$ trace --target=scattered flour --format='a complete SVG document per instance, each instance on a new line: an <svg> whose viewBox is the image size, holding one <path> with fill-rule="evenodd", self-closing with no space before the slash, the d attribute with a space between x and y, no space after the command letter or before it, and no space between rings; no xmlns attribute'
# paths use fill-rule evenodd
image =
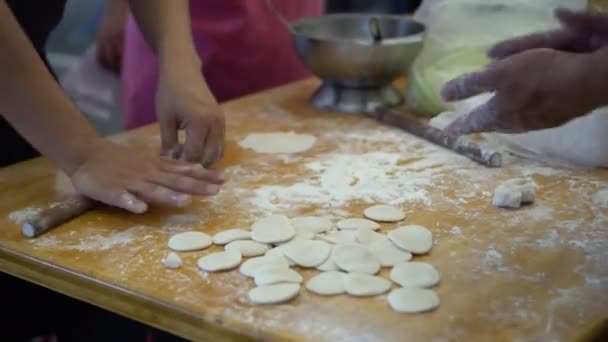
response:
<svg viewBox="0 0 608 342"><path fill-rule="evenodd" d="M20 210L11 212L8 216L9 220L10 220L17 224L21 224L37 215L38 214L42 211L42 208L32 207L27 207L27 208Z"/></svg>
<svg viewBox="0 0 608 342"><path fill-rule="evenodd" d="M75 243L67 243L51 235L43 235L35 239L29 240L30 243L40 248L58 250L75 250L84 252L91 251L103 251L118 247L127 245L136 241L144 240L152 236L150 235L142 236L140 234L155 228L144 226L135 226L123 231L112 232L107 236L99 234L87 235Z"/></svg>

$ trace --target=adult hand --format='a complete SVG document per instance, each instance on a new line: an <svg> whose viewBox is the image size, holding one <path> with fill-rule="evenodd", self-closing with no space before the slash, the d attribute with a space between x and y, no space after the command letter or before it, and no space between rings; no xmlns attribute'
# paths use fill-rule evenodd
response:
<svg viewBox="0 0 608 342"><path fill-rule="evenodd" d="M114 144L103 140L99 140L91 146L88 156L69 174L76 189L84 195L112 206L120 207L135 213L142 213L146 211L149 204L155 204L182 207L188 205L191 200L190 194L207 196L216 194L219 190L219 185L223 183L224 177L222 171L206 170L201 165L161 157Z"/></svg>
<svg viewBox="0 0 608 342"><path fill-rule="evenodd" d="M156 98L156 111L161 130L162 145L161 150L161 155L177 157L188 162L200 163L206 167L223 157L223 149L225 126L224 115L222 111L203 78L199 69L191 70L183 70L178 66L174 66L169 70L161 71ZM186 134L185 142L182 149L177 135L180 129L184 129Z"/></svg>
<svg viewBox="0 0 608 342"><path fill-rule="evenodd" d="M124 38L124 34L128 9L126 0L109 0L105 13L101 20L96 33L97 53L97 61L105 68L116 73L120 72L122 62Z"/></svg>
<svg viewBox="0 0 608 342"><path fill-rule="evenodd" d="M448 101L462 100L486 92L495 92L494 96L486 103L475 109L467 116L451 124L446 130L447 134L458 135L490 131L509 133L516 133L559 126L575 118L585 114L607 102L603 95L606 84L605 73L606 53L596 54L576 54L547 49L536 49L523 52L492 63L484 70L465 75L447 83L442 91L442 96Z"/></svg>

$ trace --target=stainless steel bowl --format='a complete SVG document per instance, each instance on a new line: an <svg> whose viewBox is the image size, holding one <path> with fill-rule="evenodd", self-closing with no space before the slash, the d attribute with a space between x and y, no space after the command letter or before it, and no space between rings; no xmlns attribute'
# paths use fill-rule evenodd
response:
<svg viewBox="0 0 608 342"><path fill-rule="evenodd" d="M422 47L423 35L425 29L424 25L402 16L357 14L333 14L303 19L290 24L294 37L296 50L302 61L310 71L323 80L335 82L345 86L360 87L377 87L386 85L405 73ZM379 42L374 41L370 27L371 20L377 20L382 38Z"/></svg>

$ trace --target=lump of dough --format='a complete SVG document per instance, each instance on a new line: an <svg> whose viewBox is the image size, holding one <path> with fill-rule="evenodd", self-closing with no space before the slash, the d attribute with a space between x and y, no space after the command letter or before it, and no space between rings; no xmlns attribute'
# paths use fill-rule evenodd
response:
<svg viewBox="0 0 608 342"><path fill-rule="evenodd" d="M307 231L316 234L324 232L332 229L333 225L332 221L328 218L324 217L312 216L305 216L303 217L298 217L291 219L291 223L294 228L298 233Z"/></svg>
<svg viewBox="0 0 608 342"><path fill-rule="evenodd" d="M427 228L416 225L409 225L400 227L391 231L387 235L388 237L395 245L404 250L414 254L423 254L427 253L431 250L433 242L432 239L432 234Z"/></svg>
<svg viewBox="0 0 608 342"><path fill-rule="evenodd" d="M305 283L305 287L310 291L317 294L322 295L336 295L345 293L344 282L344 273L340 272L331 271L321 273L313 277Z"/></svg>
<svg viewBox="0 0 608 342"><path fill-rule="evenodd" d="M368 248L371 253L380 263L382 267L390 267L401 263L406 262L412 259L412 254L395 246L389 239L385 238L369 245Z"/></svg>
<svg viewBox="0 0 608 342"><path fill-rule="evenodd" d="M535 201L537 185L533 181L523 178L515 178L506 181L499 185L495 190L492 204L497 207L506 208L518 208L524 204L530 204Z"/></svg>
<svg viewBox="0 0 608 342"><path fill-rule="evenodd" d="M431 287L439 283L440 279L440 276L437 270L430 264L422 262L404 262L394 267L390 273L390 279L403 287Z"/></svg>
<svg viewBox="0 0 608 342"><path fill-rule="evenodd" d="M296 283L284 283L280 284L277 284L265 286L257 287L249 291L248 296L251 302L258 304L276 304L288 301L297 296L300 290L300 285Z"/></svg>
<svg viewBox="0 0 608 342"><path fill-rule="evenodd" d="M229 270L235 268L240 264L242 259L240 253L235 251L224 251L207 255L200 258L197 263L198 267L203 270L209 272L213 272Z"/></svg>
<svg viewBox="0 0 608 342"><path fill-rule="evenodd" d="M270 249L269 245L250 240L239 240L228 243L225 247L225 250L230 251L235 251L240 253L244 257L253 257L263 255Z"/></svg>
<svg viewBox="0 0 608 342"><path fill-rule="evenodd" d="M380 269L380 263L370 252L365 246L358 244L351 244L349 245L337 245L334 249L333 256L336 263L342 270L349 272L353 272L371 274L376 274Z"/></svg>
<svg viewBox="0 0 608 342"><path fill-rule="evenodd" d="M217 245L225 245L233 241L242 240L246 240L250 239L251 233L250 231L243 229L229 229L216 233L213 237L213 243Z"/></svg>
<svg viewBox="0 0 608 342"><path fill-rule="evenodd" d="M283 252L285 256L294 262L299 266L309 268L319 266L327 260L331 251L331 247L327 242L316 240L297 240L284 246Z"/></svg>
<svg viewBox="0 0 608 342"><path fill-rule="evenodd" d="M405 219L406 215L402 210L396 207L388 205L375 205L364 210L364 216L372 220L379 222L397 222L401 221Z"/></svg>
<svg viewBox="0 0 608 342"><path fill-rule="evenodd" d="M351 218L342 220L337 223L337 227L342 230L356 230L360 228L367 228L372 230L376 230L380 228L379 224L373 221L367 219L361 218Z"/></svg>
<svg viewBox="0 0 608 342"><path fill-rule="evenodd" d="M359 243L368 246L376 242L382 241L383 240L387 240L387 237L384 235L376 232L368 228L359 228L356 232L356 238Z"/></svg>
<svg viewBox="0 0 608 342"><path fill-rule="evenodd" d="M407 313L418 313L433 310L439 306L439 298L433 290L410 287L406 287L391 291L388 296L388 302L392 309L398 312Z"/></svg>
<svg viewBox="0 0 608 342"><path fill-rule="evenodd" d="M182 261L178 254L175 253L175 252L171 252L163 259L163 263L166 268L172 269L176 269L182 266Z"/></svg>
<svg viewBox="0 0 608 342"><path fill-rule="evenodd" d="M168 247L175 251L193 251L205 249L211 245L212 241L210 236L202 232L190 231L176 234L171 237L168 242Z"/></svg>
<svg viewBox="0 0 608 342"><path fill-rule="evenodd" d="M349 273L344 276L344 287L347 294L354 296L374 296L379 295L387 291L391 288L391 282L384 278L363 273Z"/></svg>
<svg viewBox="0 0 608 342"><path fill-rule="evenodd" d="M252 226L251 238L256 241L269 244L288 241L295 236L295 231L291 224L290 220L286 217L282 215L273 215L256 221Z"/></svg>
<svg viewBox="0 0 608 342"><path fill-rule="evenodd" d="M295 271L289 268L282 265L276 264L265 266L260 267L255 271L254 280L257 286L269 285L279 283L300 283L304 280L301 275Z"/></svg>
<svg viewBox="0 0 608 342"><path fill-rule="evenodd" d="M504 208L510 208L514 209L516 208L520 208L522 203L522 192L514 189L506 188L502 188L498 187L500 188L495 189L494 195L492 203L495 207Z"/></svg>
<svg viewBox="0 0 608 342"><path fill-rule="evenodd" d="M314 144L316 140L316 137L312 135L302 134L297 134L293 132L275 132L271 133L254 133L250 134L243 140L239 142L239 146L253 150L258 153L274 154L275 153L296 153L305 151L311 148Z"/></svg>
<svg viewBox="0 0 608 342"><path fill-rule="evenodd" d="M268 265L276 265L279 267L283 267L288 268L289 266L286 260L283 256L278 257L270 256L264 256L251 258L242 263L239 269L240 273L245 276L254 278L257 270Z"/></svg>
<svg viewBox="0 0 608 342"><path fill-rule="evenodd" d="M331 231L325 234L319 235L318 234L318 238L331 243L336 244L350 244L356 242L356 232L349 230L342 231L338 230L339 231Z"/></svg>

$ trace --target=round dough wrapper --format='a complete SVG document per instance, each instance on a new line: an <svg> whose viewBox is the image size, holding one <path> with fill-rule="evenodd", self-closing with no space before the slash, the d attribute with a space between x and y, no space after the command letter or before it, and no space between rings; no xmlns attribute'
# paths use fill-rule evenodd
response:
<svg viewBox="0 0 608 342"><path fill-rule="evenodd" d="M336 263L342 270L349 272L353 272L371 274L375 274L379 271L381 266L379 262L370 252L365 246L358 244L353 244L349 245L337 245L334 249L333 256Z"/></svg>
<svg viewBox="0 0 608 342"><path fill-rule="evenodd" d="M273 265L263 266L257 269L254 276L254 280L257 286L269 285L279 283L300 283L304 280L301 275L295 271L287 267L276 264Z"/></svg>
<svg viewBox="0 0 608 342"><path fill-rule="evenodd" d="M432 237L432 233L427 228L417 225L410 225L408 226L403 226L389 232L388 237L395 245L402 249L414 254L423 254L428 253L431 249L433 244Z"/></svg>
<svg viewBox="0 0 608 342"><path fill-rule="evenodd" d="M265 256L274 257L280 257L284 259L289 266L295 266L295 262L286 257L283 251L284 246L282 245L271 249L265 253Z"/></svg>
<svg viewBox="0 0 608 342"><path fill-rule="evenodd" d="M344 282L344 278L345 274L341 272L330 271L321 273L313 277L306 282L305 287L310 291L317 294L322 295L336 295L345 293Z"/></svg>
<svg viewBox="0 0 608 342"><path fill-rule="evenodd" d="M316 267L316 269L324 272L335 271L339 271L341 270L337 264L336 265L333 253L334 255L334 249L332 246L332 250L329 255L325 262L320 265Z"/></svg>
<svg viewBox="0 0 608 342"><path fill-rule="evenodd" d="M373 243L368 247L372 255L374 255L380 263L382 267L391 267L401 263L406 262L412 259L412 254L395 246L388 238L381 240Z"/></svg>
<svg viewBox="0 0 608 342"><path fill-rule="evenodd" d="M273 215L256 221L252 226L251 238L258 242L271 244L288 241L295 236L295 231L291 224L290 220L286 216L280 215Z"/></svg>
<svg viewBox="0 0 608 342"><path fill-rule="evenodd" d="M265 286L257 287L249 291L248 296L250 300L254 303L259 304L276 304L288 301L292 299L298 295L300 290L300 285L296 283L284 283L280 284L277 284Z"/></svg>
<svg viewBox="0 0 608 342"><path fill-rule="evenodd" d="M230 251L235 251L240 253L244 257L253 257L263 255L270 249L269 245L250 240L239 240L228 243L225 247L225 250Z"/></svg>
<svg viewBox="0 0 608 342"><path fill-rule="evenodd" d="M384 240L388 240L388 238L384 235L368 228L359 228L356 232L356 237L358 242L361 244L368 246L374 243Z"/></svg>
<svg viewBox="0 0 608 342"><path fill-rule="evenodd" d="M213 243L217 245L225 245L231 242L239 240L246 240L250 239L251 233L249 230L241 229L229 229L216 233L213 237Z"/></svg>
<svg viewBox="0 0 608 342"><path fill-rule="evenodd" d="M354 296L375 296L387 292L391 287L391 282L384 278L363 273L349 273L344 276L344 287L347 294Z"/></svg>
<svg viewBox="0 0 608 342"><path fill-rule="evenodd" d="M331 246L327 243L323 241L313 240L297 240L288 244L283 247L283 252L285 256L294 262L299 266L309 268L319 266L327 260L331 251Z"/></svg>
<svg viewBox="0 0 608 342"><path fill-rule="evenodd" d="M163 263L166 268L172 269L176 269L182 266L182 261L178 254L175 253L175 252L171 252L163 259Z"/></svg>
<svg viewBox="0 0 608 342"><path fill-rule="evenodd" d="M203 270L208 272L212 272L223 271L232 269L240 265L242 259L241 254L235 251L224 251L207 255L200 258L197 263L199 268Z"/></svg>
<svg viewBox="0 0 608 342"><path fill-rule="evenodd" d="M253 278L258 269L265 267L269 265L275 265L279 267L283 267L288 268L289 266L286 260L283 256L276 257L270 256L261 256L249 259L242 263L239 270L242 275Z"/></svg>
<svg viewBox="0 0 608 342"><path fill-rule="evenodd" d="M239 146L253 150L258 153L272 154L279 153L296 153L305 151L311 148L314 144L316 140L316 137L308 134L297 134L293 132L273 132L271 133L254 133L250 134L243 140L239 142Z"/></svg>
<svg viewBox="0 0 608 342"><path fill-rule="evenodd" d="M337 227L342 230L356 230L360 228L367 228L372 230L376 230L380 228L379 224L373 221L367 219L361 218L351 218L342 220L337 223Z"/></svg>
<svg viewBox="0 0 608 342"><path fill-rule="evenodd" d="M176 234L171 237L168 242L168 247L175 251L193 251L200 250L204 249L208 247L212 244L212 240L210 236L202 232L194 231L184 232Z"/></svg>
<svg viewBox="0 0 608 342"><path fill-rule="evenodd" d="M331 243L336 244L347 244L356 243L356 233L353 231L348 230L344 231L331 231L326 234L322 235L318 235L318 238Z"/></svg>
<svg viewBox="0 0 608 342"><path fill-rule="evenodd" d="M389 205L377 205L368 208L364 210L364 216L372 220L379 222L398 222L403 220L406 218L406 214L400 209L396 207Z"/></svg>
<svg viewBox="0 0 608 342"><path fill-rule="evenodd" d="M403 287L431 287L439 283L440 279L440 276L437 270L430 264L422 262L404 262L394 267L390 273L390 279Z"/></svg>
<svg viewBox="0 0 608 342"><path fill-rule="evenodd" d="M291 219L292 226L295 228L296 232L310 232L314 234L321 233L332 229L333 225L332 221L328 218L324 217L312 216L304 216L302 217L298 217Z"/></svg>
<svg viewBox="0 0 608 342"><path fill-rule="evenodd" d="M406 287L404 288L396 289L390 292L387 298L389 304L394 311L405 313L418 313L432 310L438 307L440 303L439 298L433 290L410 287Z"/></svg>

